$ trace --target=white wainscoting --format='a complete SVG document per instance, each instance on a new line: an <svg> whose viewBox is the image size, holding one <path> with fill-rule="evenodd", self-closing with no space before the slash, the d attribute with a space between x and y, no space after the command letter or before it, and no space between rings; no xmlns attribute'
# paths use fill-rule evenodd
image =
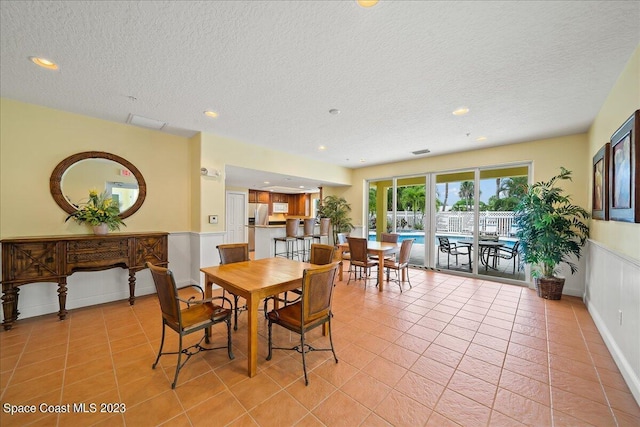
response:
<svg viewBox="0 0 640 427"><path fill-rule="evenodd" d="M203 276L200 272L200 267L220 264L216 246L224 241L225 232L207 233L175 232L168 235L168 251L169 267L173 271L178 287L190 284L204 284ZM67 310L93 305L122 300L124 305L129 296L128 269L114 268L109 270L90 272L77 272L68 277L67 282L68 288L66 306ZM33 283L19 287L18 309L20 313L18 320L31 317L59 312L57 283ZM145 269L136 273L136 297L155 293L155 288L149 271ZM4 320L4 312L0 310L1 319Z"/></svg>
<svg viewBox="0 0 640 427"><path fill-rule="evenodd" d="M585 296L585 303L597 327L636 400L640 405L640 260L627 257L609 249L594 241L589 241L587 249L587 272Z"/></svg>

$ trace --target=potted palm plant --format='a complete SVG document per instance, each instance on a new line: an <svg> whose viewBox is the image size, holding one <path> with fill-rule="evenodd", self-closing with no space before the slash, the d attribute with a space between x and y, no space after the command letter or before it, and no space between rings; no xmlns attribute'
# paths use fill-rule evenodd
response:
<svg viewBox="0 0 640 427"><path fill-rule="evenodd" d="M338 238L337 237L338 233L348 233L355 228L354 227L351 222L351 218L348 216L351 211L351 207L343 197L333 196L334 195L323 198L321 206L318 209L318 214L320 217L329 218L331 222L333 241L337 245Z"/></svg>
<svg viewBox="0 0 640 427"><path fill-rule="evenodd" d="M561 299L565 278L555 276L558 265L563 262L570 267L572 275L577 271L577 265L572 262L571 255L580 258L582 248L589 236L589 229L586 220L590 217L586 210L573 204L570 197L563 194L563 189L556 185L558 181L571 180L571 171L561 167L560 173L546 182L542 181L527 186L526 190L515 210L515 223L523 257L522 261L533 266L532 272L539 297L555 300Z"/></svg>

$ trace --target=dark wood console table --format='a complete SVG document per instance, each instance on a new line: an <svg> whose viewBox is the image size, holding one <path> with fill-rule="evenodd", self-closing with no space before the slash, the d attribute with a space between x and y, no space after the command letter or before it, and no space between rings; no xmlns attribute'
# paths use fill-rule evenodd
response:
<svg viewBox="0 0 640 427"><path fill-rule="evenodd" d="M130 293L129 302L132 306L135 301L135 273L146 268L146 261L155 265L168 266L168 232L153 232L151 233L117 233L104 236L88 235L78 235L14 238L2 240L2 299L4 318L3 325L5 330L9 330L18 317L18 300L19 286L37 282L54 282L58 283L59 316L62 321L66 316L67 276L77 271L98 271L117 267L129 269L129 287Z"/></svg>

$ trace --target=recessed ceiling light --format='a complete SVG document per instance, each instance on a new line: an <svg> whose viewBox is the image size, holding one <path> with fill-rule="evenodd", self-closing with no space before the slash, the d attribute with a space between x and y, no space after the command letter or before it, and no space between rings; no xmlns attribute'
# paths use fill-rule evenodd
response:
<svg viewBox="0 0 640 427"><path fill-rule="evenodd" d="M303 189L306 188L302 185L300 185L299 188Z"/></svg>
<svg viewBox="0 0 640 427"><path fill-rule="evenodd" d="M55 63L47 59L39 57L29 57L30 60L37 65L43 68L45 68L51 70L57 70L59 66Z"/></svg>
<svg viewBox="0 0 640 427"><path fill-rule="evenodd" d="M476 140L478 142L486 141L487 139L487 137L483 136L479 136L481 137L477 137Z"/></svg>
<svg viewBox="0 0 640 427"><path fill-rule="evenodd" d="M335 109L331 109L330 108L329 113L333 115L338 115L340 112L340 110L333 108Z"/></svg>
<svg viewBox="0 0 640 427"><path fill-rule="evenodd" d="M357 4L362 7L367 8L375 6L378 2L380 0L356 0Z"/></svg>
<svg viewBox="0 0 640 427"><path fill-rule="evenodd" d="M217 112L209 110L208 110L204 112L205 115L212 118L216 118L220 115Z"/></svg>
<svg viewBox="0 0 640 427"><path fill-rule="evenodd" d="M469 112L469 108L467 107L460 107L452 112L453 115L460 116L467 114Z"/></svg>
<svg viewBox="0 0 640 427"><path fill-rule="evenodd" d="M270 182L268 181L264 181L264 184L270 184Z"/></svg>
<svg viewBox="0 0 640 427"><path fill-rule="evenodd" d="M360 159L360 163L365 163L366 161L366 159L362 159L364 158Z"/></svg>
<svg viewBox="0 0 640 427"><path fill-rule="evenodd" d="M322 145L318 147L319 152L320 151L322 151L326 150L326 146Z"/></svg>

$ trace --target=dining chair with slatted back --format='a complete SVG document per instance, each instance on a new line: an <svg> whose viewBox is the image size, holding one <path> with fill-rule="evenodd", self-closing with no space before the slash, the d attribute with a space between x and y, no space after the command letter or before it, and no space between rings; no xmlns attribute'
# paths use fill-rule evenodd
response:
<svg viewBox="0 0 640 427"><path fill-rule="evenodd" d="M229 244L221 244L217 246L221 265L229 264L239 262L248 261L250 260L248 243L231 243ZM246 304L241 307L238 306L239 296L235 295L230 292L234 299L233 310L234 308L234 330L237 330L238 318L238 313L247 310ZM223 289L223 295L224 297L227 291Z"/></svg>
<svg viewBox="0 0 640 427"><path fill-rule="evenodd" d="M350 263L349 278L346 284L349 284L351 279L352 274L357 281L358 271L360 272L360 279L362 279L364 272L365 288L371 271L371 268L378 265L378 262L370 259L368 255L367 246L367 238L348 237L347 240L349 245L350 259Z"/></svg>
<svg viewBox="0 0 640 427"><path fill-rule="evenodd" d="M390 270L395 270L397 277L397 282L402 293L403 289L401 276L406 278L411 289L412 287L409 277L409 262L413 243L415 239L404 239L401 244L399 255L397 259L384 259L384 266L387 270L387 281L391 281L390 276Z"/></svg>
<svg viewBox="0 0 640 427"><path fill-rule="evenodd" d="M302 296L299 302L268 312L268 353L267 360L271 360L274 349L298 351L302 356L305 385L309 383L307 374L306 361L306 353L313 351L331 351L336 363L338 362L333 343L331 327L332 311L332 296L338 267L338 263L332 263L323 266L305 269L302 281ZM291 348L273 346L272 327L275 324L300 335L300 344ZM306 342L306 333L311 330L328 322L328 332L330 348L314 348Z"/></svg>
<svg viewBox="0 0 640 427"><path fill-rule="evenodd" d="M311 247L311 253L309 263L317 265L325 265L334 262L335 247L331 245L319 244L313 244Z"/></svg>
<svg viewBox="0 0 640 427"><path fill-rule="evenodd" d="M330 245L318 244L312 244L310 250L310 258L309 263L317 265L326 265L335 262L334 257L335 247ZM284 293L284 299L279 299L279 302L282 302L286 305L294 303L298 301L302 294L302 288L291 290ZM297 297L292 300L288 298L288 292L294 293Z"/></svg>
<svg viewBox="0 0 640 427"><path fill-rule="evenodd" d="M198 289L202 296L201 300L192 295L187 299L181 298L179 291L184 288L177 288L174 277L171 271L163 267L157 267L147 261L146 265L150 270L156 289L162 315L162 336L158 354L151 368L155 369L162 355L178 354L174 378L171 388L175 389L180 371L191 357L200 352L226 348L230 359L234 359L232 348L231 325L231 308L223 308L225 301L231 307L231 301L223 297L204 299L204 293L198 285L190 285L185 288L192 287ZM203 339L206 344L210 344L209 327L223 322L227 325L227 345L211 348L201 346ZM179 334L179 348L177 352L163 352L166 326ZM204 329L204 336L195 344L183 349L183 337ZM182 361L183 354L187 358ZM213 302L220 302L221 306Z"/></svg>
<svg viewBox="0 0 640 427"><path fill-rule="evenodd" d="M398 243L400 234L396 233L381 233L381 237L380 240L381 242L392 243ZM384 259L395 259L396 255L396 253L392 253L387 255L386 256L385 254ZM370 258L375 260L379 260L377 255L371 255Z"/></svg>

